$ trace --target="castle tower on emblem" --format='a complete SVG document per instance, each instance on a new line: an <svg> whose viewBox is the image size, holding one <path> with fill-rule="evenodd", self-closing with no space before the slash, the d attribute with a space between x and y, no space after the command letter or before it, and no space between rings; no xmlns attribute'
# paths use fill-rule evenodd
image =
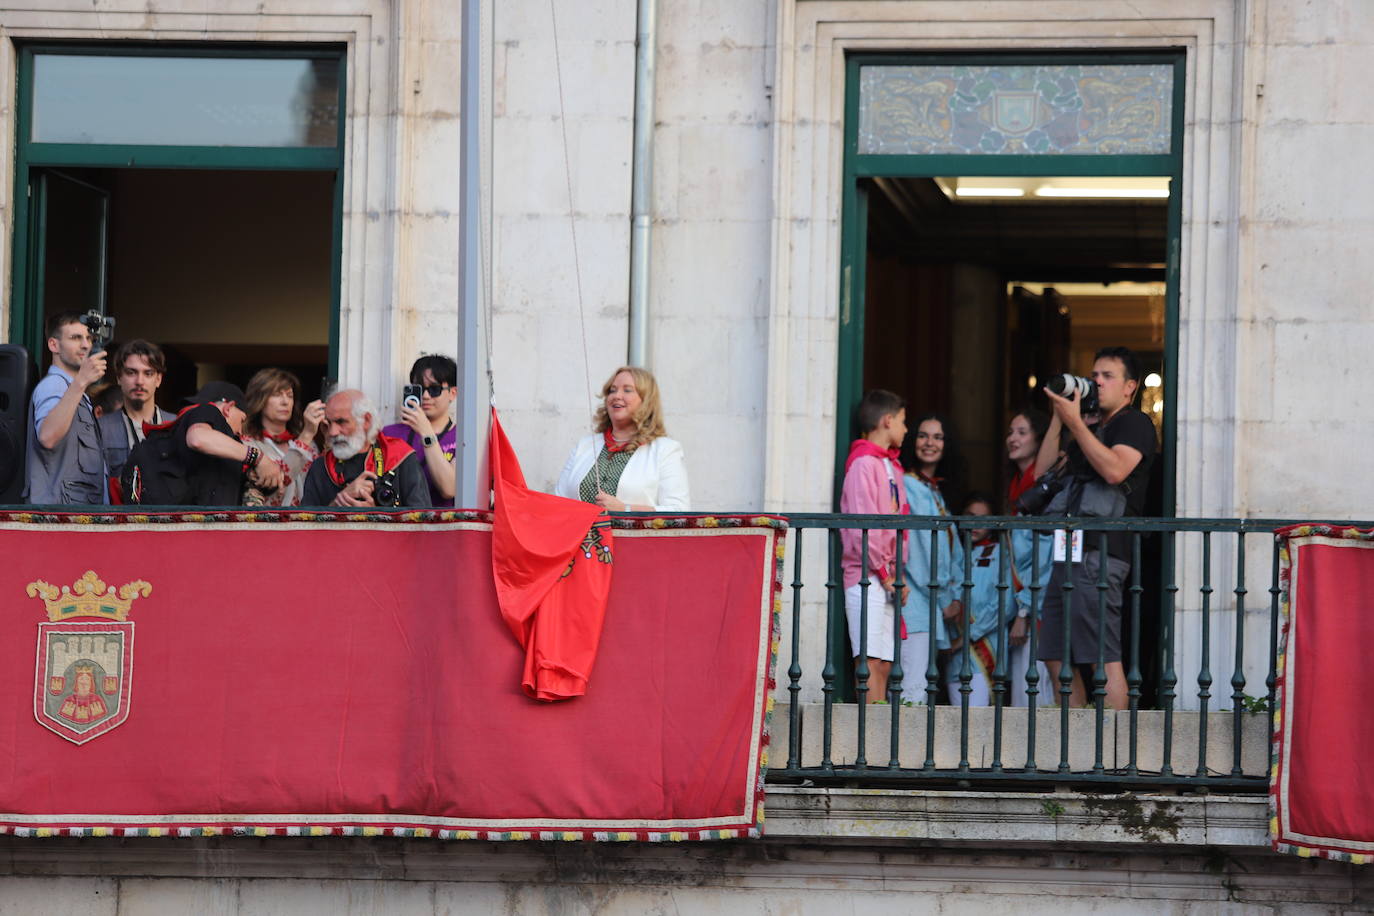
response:
<svg viewBox="0 0 1374 916"><path fill-rule="evenodd" d="M152 586L141 579L119 587L107 586L94 571L88 571L71 586L57 587L41 580L27 584L27 596L43 599L49 620L39 624L35 680L35 718L40 725L79 746L122 724L130 713L134 623L128 619L134 599L151 595Z"/></svg>

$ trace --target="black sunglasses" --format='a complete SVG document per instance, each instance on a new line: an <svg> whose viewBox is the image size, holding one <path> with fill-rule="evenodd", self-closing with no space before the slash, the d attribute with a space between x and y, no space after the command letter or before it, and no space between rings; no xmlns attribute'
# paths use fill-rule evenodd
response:
<svg viewBox="0 0 1374 916"><path fill-rule="evenodd" d="M440 384L433 384L426 386L419 386L423 392L427 393L431 398L436 398L451 386L446 383Z"/></svg>

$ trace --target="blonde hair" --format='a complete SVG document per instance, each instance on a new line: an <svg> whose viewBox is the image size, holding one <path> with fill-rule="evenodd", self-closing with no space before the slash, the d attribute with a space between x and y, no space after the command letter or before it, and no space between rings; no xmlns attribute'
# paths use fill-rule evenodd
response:
<svg viewBox="0 0 1374 916"><path fill-rule="evenodd" d="M611 422L604 401L618 375L624 372L631 374L636 389L641 398L641 402L631 415L637 429L629 442L632 449L651 443L655 439L666 435L662 414L661 401L658 384L652 373L642 367L622 366L615 370L601 387L600 394L603 402L594 414L594 430L602 434L611 428Z"/></svg>

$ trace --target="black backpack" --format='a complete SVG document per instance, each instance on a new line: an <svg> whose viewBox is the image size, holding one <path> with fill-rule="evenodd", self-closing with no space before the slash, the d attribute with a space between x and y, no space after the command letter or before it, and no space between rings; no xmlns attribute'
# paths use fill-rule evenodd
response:
<svg viewBox="0 0 1374 916"><path fill-rule="evenodd" d="M134 445L130 452L121 476L121 485L124 502L128 504L161 505L187 505L193 502L191 498L192 487L187 475L188 469L178 452L177 428L182 414L193 408L187 408L174 420L154 426L145 426L145 438Z"/></svg>

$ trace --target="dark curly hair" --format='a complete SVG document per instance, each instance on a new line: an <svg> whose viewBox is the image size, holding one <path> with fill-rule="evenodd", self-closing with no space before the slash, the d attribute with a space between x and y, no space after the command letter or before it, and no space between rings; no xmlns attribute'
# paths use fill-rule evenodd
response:
<svg viewBox="0 0 1374 916"><path fill-rule="evenodd" d="M908 423L908 431L900 450L900 462L907 471L920 472L920 463L916 456L915 445L916 436L922 423L932 420L940 422L944 435L945 446L941 458L936 467L935 475L940 481L940 490L948 509L952 512L961 507L966 485L966 462L959 448L957 430L948 418L938 413L928 412Z"/></svg>

